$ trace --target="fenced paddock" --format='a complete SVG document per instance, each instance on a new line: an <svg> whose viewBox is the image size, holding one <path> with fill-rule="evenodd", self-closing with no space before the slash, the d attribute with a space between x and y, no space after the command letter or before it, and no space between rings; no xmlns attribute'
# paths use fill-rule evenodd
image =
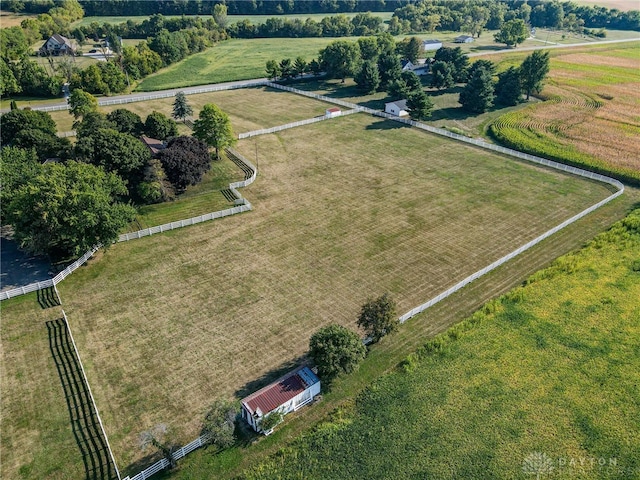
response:
<svg viewBox="0 0 640 480"><path fill-rule="evenodd" d="M224 222L191 228L171 241L155 236L120 244L106 253L99 280L82 269L60 286L79 347L103 375L91 384L98 403L108 402L113 409L105 414L105 424L121 467L136 459L135 434L122 435L122 431L139 432L161 422L177 428L180 443L194 438L200 413L212 398L233 395L236 390L306 350L309 334L321 325L334 321L353 327L359 306L367 297L389 290L398 301L402 312L410 310L611 194L603 185L511 160L505 157L367 115L352 115L239 142L237 150L246 157L251 156L258 141L262 181L248 187L254 204L259 203L260 215L230 217Z"/></svg>

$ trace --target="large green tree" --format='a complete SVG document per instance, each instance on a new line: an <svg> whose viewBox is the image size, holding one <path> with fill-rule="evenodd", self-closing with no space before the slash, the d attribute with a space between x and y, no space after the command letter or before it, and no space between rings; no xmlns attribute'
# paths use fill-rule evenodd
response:
<svg viewBox="0 0 640 480"><path fill-rule="evenodd" d="M495 34L494 37L495 41L499 43L504 43L510 47L514 47L523 42L528 38L529 34L528 29L523 19L513 19L502 24L500 31Z"/></svg>
<svg viewBox="0 0 640 480"><path fill-rule="evenodd" d="M387 91L390 84L401 76L402 70L401 64L398 56L393 52L388 52L384 53L381 53L378 59L378 67L380 78L379 90L383 91Z"/></svg>
<svg viewBox="0 0 640 480"><path fill-rule="evenodd" d="M310 350L309 355L314 362L318 369L319 374L322 379L329 382L340 373L349 373L353 372L364 358L366 354L366 349L358 335L354 332L340 325L333 324L322 328L312 335L310 339Z"/></svg>
<svg viewBox="0 0 640 480"><path fill-rule="evenodd" d="M446 89L454 85L453 72L452 64L448 62L440 61L435 61L431 68L431 80L430 85L441 90Z"/></svg>
<svg viewBox="0 0 640 480"><path fill-rule="evenodd" d="M539 93L542 88L543 82L549 72L550 66L549 52L547 51L537 50L527 57L525 59L519 68L521 83L523 92L526 93L526 99L529 100L531 93L535 92Z"/></svg>
<svg viewBox="0 0 640 480"><path fill-rule="evenodd" d="M178 131L176 122L162 113L160 112L154 111L148 115L145 121L144 130L146 135L152 138L164 140L170 137L178 136Z"/></svg>
<svg viewBox="0 0 640 480"><path fill-rule="evenodd" d="M48 254L56 258L80 255L96 244L109 245L116 239L123 227L133 220L135 213L134 208L118 201L119 196L126 193L125 185L117 175L105 172L102 168L79 162L71 161L66 164L56 163L49 163L42 166L41 171L26 184L16 189L9 203L7 221L14 227L15 237L23 248L37 254Z"/></svg>
<svg viewBox="0 0 640 480"><path fill-rule="evenodd" d="M474 113L481 113L485 112L492 107L495 99L494 86L491 73L487 68L477 68L465 86L460 93L459 98L459 102L464 110Z"/></svg>
<svg viewBox="0 0 640 480"><path fill-rule="evenodd" d="M120 132L138 137L144 130L144 125L139 115L125 108L119 108L107 114L106 119L113 124L113 127Z"/></svg>
<svg viewBox="0 0 640 480"><path fill-rule="evenodd" d="M341 79L343 83L348 76L353 76L358 69L360 65L361 60L359 48L357 43L343 40L339 40L331 43L326 47L320 51L319 59L324 70L329 78L336 78Z"/></svg>
<svg viewBox="0 0 640 480"><path fill-rule="evenodd" d="M220 160L220 150L233 145L237 142L233 133L230 120L227 114L214 104L205 104L200 112L199 117L194 123L193 133L194 137L198 138L211 147L215 148L216 158Z"/></svg>
<svg viewBox="0 0 640 480"><path fill-rule="evenodd" d="M90 112L97 111L98 105L97 99L91 94L80 89L73 89L69 98L69 110L76 120L80 119Z"/></svg>
<svg viewBox="0 0 640 480"><path fill-rule="evenodd" d="M7 146L0 149L0 186L0 207L3 220L7 218L10 202L13 198L16 191L22 186L27 184L40 172L42 165L38 159L35 150Z"/></svg>
<svg viewBox="0 0 640 480"><path fill-rule="evenodd" d="M372 93L376 91L380 83L380 77L377 64L371 60L367 60L362 63L362 66L354 78L359 90L366 94Z"/></svg>
<svg viewBox="0 0 640 480"><path fill-rule="evenodd" d="M411 118L415 120L425 120L430 117L434 106L433 103L423 90L419 90L409 93L407 100L407 107Z"/></svg>
<svg viewBox="0 0 640 480"><path fill-rule="evenodd" d="M369 299L362 307L358 320L358 324L374 342L378 342L383 336L393 333L398 329L399 323L396 314L396 305L390 295L386 293L375 299Z"/></svg>
<svg viewBox="0 0 640 480"><path fill-rule="evenodd" d="M202 427L202 433L208 436L207 443L214 445L221 449L231 447L235 441L235 420L237 413L237 408L233 403L223 400L216 400L210 407L205 416Z"/></svg>
<svg viewBox="0 0 640 480"><path fill-rule="evenodd" d="M465 82L467 79L469 67L469 57L462 51L461 47L449 48L451 47L442 47L435 52L434 59L436 61L440 61L449 63L451 68L451 74L455 82Z"/></svg>
<svg viewBox="0 0 640 480"><path fill-rule="evenodd" d="M1 128L0 129L0 139L2 145L7 145L12 142L15 137L23 130L30 129L36 129L52 135L56 135L57 129L55 122L50 115L46 112L31 110L11 110L0 117Z"/></svg>

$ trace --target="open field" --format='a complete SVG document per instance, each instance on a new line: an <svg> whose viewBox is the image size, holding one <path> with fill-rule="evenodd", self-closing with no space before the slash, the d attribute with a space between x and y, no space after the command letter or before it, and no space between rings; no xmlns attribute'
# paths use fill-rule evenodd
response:
<svg viewBox="0 0 640 480"><path fill-rule="evenodd" d="M184 443L196 435L203 410L215 397L239 397L255 388L256 381L288 365L306 351L308 338L315 329L333 321L354 327L359 306L368 296L390 291L404 312L610 193L599 185L530 166L362 114L257 138L260 176L245 193L255 206L254 212L216 222L113 246L101 260L75 273L61 285L63 301L86 366L118 463L125 468L140 457L135 442L140 432L162 421L174 428L177 441ZM239 144L239 150L250 158L255 148L253 140Z"/></svg>
<svg viewBox="0 0 640 480"><path fill-rule="evenodd" d="M429 345L437 350L411 356L403 367L373 383L354 403L289 448L241 477L249 479L310 479L467 478L524 479L523 462L533 452L545 453L555 467L549 478L637 478L640 474L640 435L638 389L640 378L640 303L640 209L624 228L621 224L596 238L587 248L559 259L552 266L534 275L529 282L488 305Z"/></svg>
<svg viewBox="0 0 640 480"><path fill-rule="evenodd" d="M0 387L2 394L1 462L3 479L55 479L82 478L84 473L82 458L74 437L63 388L50 350L48 329L45 322L61 317L60 307L44 310L38 305L36 293L2 302L2 327L0 331L1 372Z"/></svg>
<svg viewBox="0 0 640 480"><path fill-rule="evenodd" d="M0 11L0 28L8 28L16 26L20 26L22 21L28 18L34 18L36 15L24 14L17 14L13 12L7 11Z"/></svg>
<svg viewBox="0 0 640 480"><path fill-rule="evenodd" d="M186 98L194 110L193 117L197 118L200 110L206 103L215 103L230 116L233 129L236 134L253 130L271 127L291 122L310 118L324 114L329 104L282 91L260 87L224 91L190 95ZM119 108L124 108L141 116L143 120L154 110L158 111L168 116L172 116L174 97L117 105L112 105L100 107L100 111L108 113ZM49 112L57 125L59 131L68 131L72 129L73 118L68 111Z"/></svg>
<svg viewBox="0 0 640 480"><path fill-rule="evenodd" d="M622 11L639 10L640 8L637 1L633 0L574 0L574 3L585 5L606 7L611 9L615 8Z"/></svg>
<svg viewBox="0 0 640 480"><path fill-rule="evenodd" d="M640 103L640 44L633 43L602 48L557 52L552 52L551 69L548 80L540 96L548 100L500 117L490 128L497 139L519 150L523 150L580 166L584 165L602 172L612 171L620 178L630 181L640 182L640 118L637 114ZM516 58L509 54L503 63L512 63Z"/></svg>

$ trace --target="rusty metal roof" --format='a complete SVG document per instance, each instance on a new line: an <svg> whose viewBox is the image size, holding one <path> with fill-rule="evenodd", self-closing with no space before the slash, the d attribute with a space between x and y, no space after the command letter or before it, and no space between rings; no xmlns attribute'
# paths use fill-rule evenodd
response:
<svg viewBox="0 0 640 480"><path fill-rule="evenodd" d="M320 381L316 375L307 367L300 367L297 369L288 373L279 379L263 388L244 398L241 402L252 415L259 411L259 415L264 415L276 409L304 391L312 385L316 384Z"/></svg>

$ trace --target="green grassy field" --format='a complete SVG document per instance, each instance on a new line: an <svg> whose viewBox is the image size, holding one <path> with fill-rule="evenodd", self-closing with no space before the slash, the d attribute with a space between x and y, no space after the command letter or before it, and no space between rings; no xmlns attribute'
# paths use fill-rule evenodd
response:
<svg viewBox="0 0 640 480"><path fill-rule="evenodd" d="M640 184L640 163L637 153L640 149L640 120L637 114L640 83L640 42L603 47L557 51L551 53L551 71L540 97L546 101L538 103L500 117L490 126L490 132L497 140L514 148L604 173L609 172L623 180ZM499 62L501 68L519 61L520 56L509 54L493 59Z"/></svg>
<svg viewBox="0 0 640 480"><path fill-rule="evenodd" d="M589 244L585 249L558 259L552 266L532 276L527 284L494 301L408 359L399 370L376 381L357 398L352 409L344 409L293 445L242 476L248 479L290 479L485 478L506 479L529 478L522 462L535 451L546 454L554 465L553 478L637 478L640 473L640 435L638 393L640 378L640 303L640 209ZM579 458L589 459L581 465Z"/></svg>
<svg viewBox="0 0 640 480"><path fill-rule="evenodd" d="M81 478L84 474L82 459L72 431L71 423L62 385L49 346L48 330L45 322L62 317L59 307L44 310L38 305L35 293L2 302L2 327L0 331L0 353L2 366L0 380L2 395L1 413L2 419L0 460L2 464L2 477L7 480L22 479L56 479Z"/></svg>
<svg viewBox="0 0 640 480"><path fill-rule="evenodd" d="M259 378L275 373L305 353L309 335L320 326L333 321L353 327L360 303L367 297L388 290L397 298L401 312L409 309L608 194L602 186L533 167L365 115L354 115L257 139L259 180L243 192L255 207L252 213L114 246L92 267L78 271L61 285L62 298L83 357L91 360L85 365L118 462L124 468L141 457L135 445L138 433L160 422L172 425L178 442L187 442L197 435L202 410L216 397L243 396ZM237 149L250 158L255 152L255 141L241 142Z"/></svg>

